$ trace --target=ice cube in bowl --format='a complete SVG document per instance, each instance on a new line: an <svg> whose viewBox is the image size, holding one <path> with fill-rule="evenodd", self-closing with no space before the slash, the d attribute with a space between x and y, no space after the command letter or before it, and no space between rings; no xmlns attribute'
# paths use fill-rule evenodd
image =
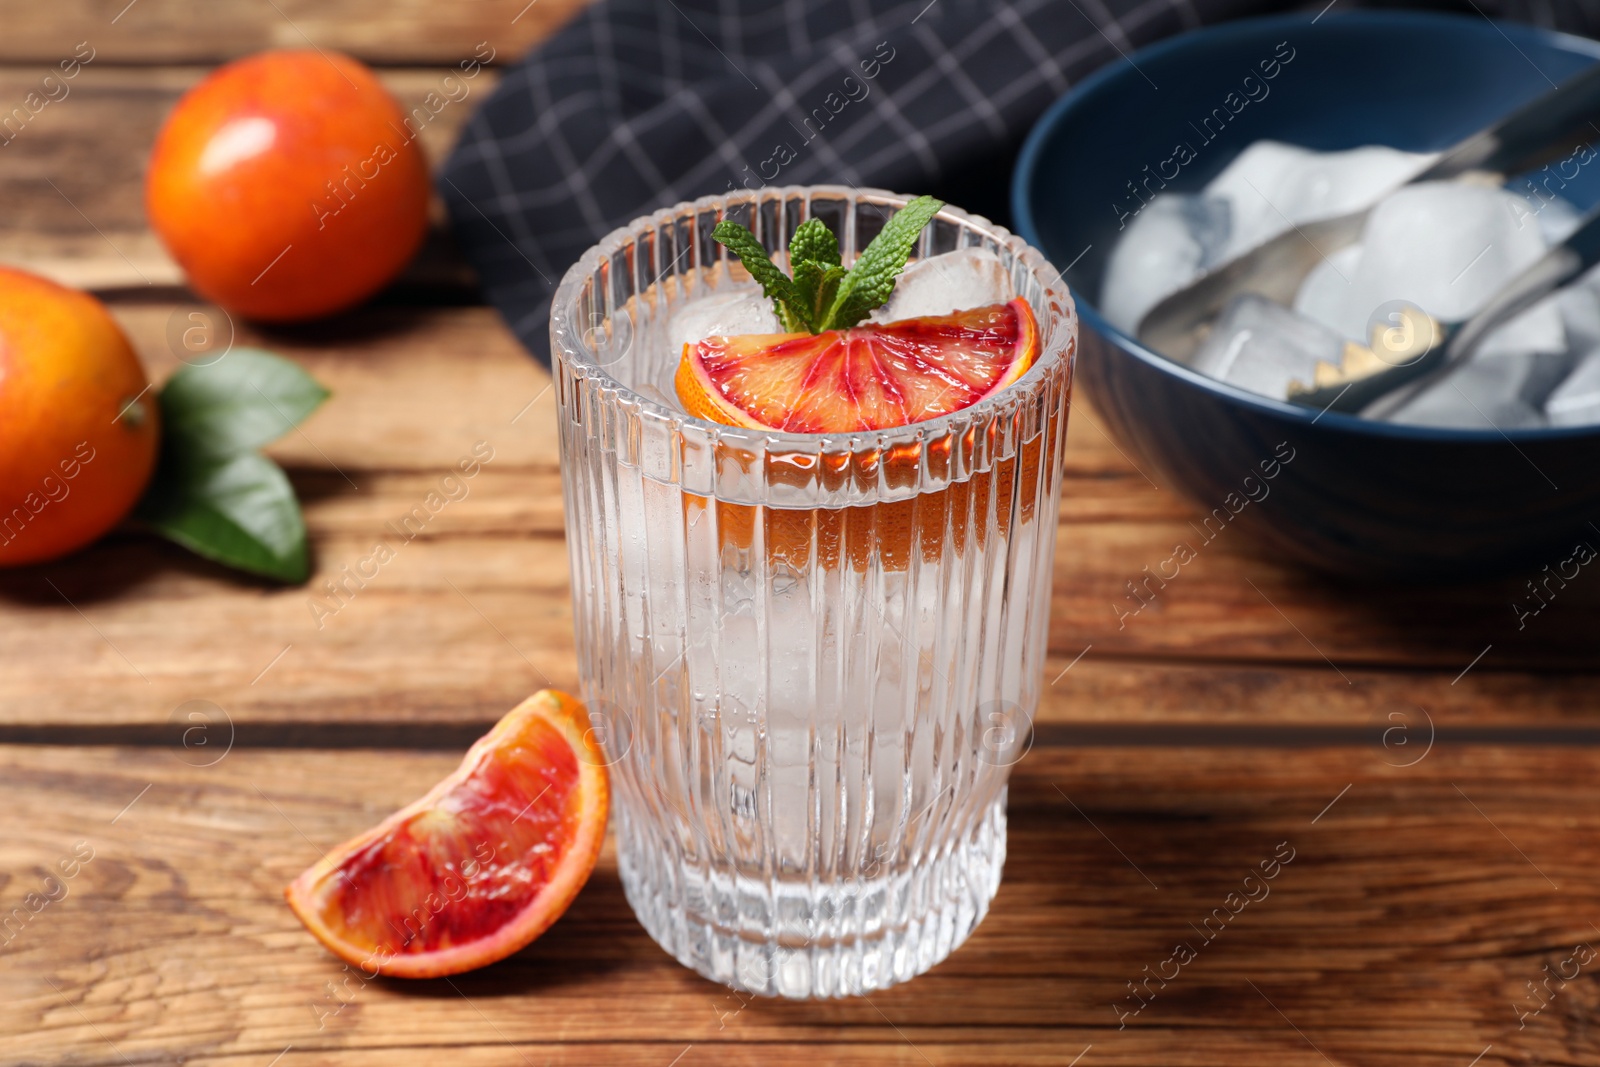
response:
<svg viewBox="0 0 1600 1067"><path fill-rule="evenodd" d="M1107 265L1102 300L1106 317L1120 328L1132 334L1146 312L1168 294L1185 285L1216 259L1227 242L1230 228L1229 206L1225 201L1179 194L1158 196L1137 214L1119 239Z"/></svg>
<svg viewBox="0 0 1600 1067"><path fill-rule="evenodd" d="M1551 426L1600 426L1600 352L1591 351L1568 377L1547 399L1544 411Z"/></svg>
<svg viewBox="0 0 1600 1067"><path fill-rule="evenodd" d="M1517 198L1504 190L1468 184L1437 182L1412 185L1383 200L1374 210L1362 233L1362 249L1335 327L1348 337L1365 338L1375 312L1402 299L1445 322L1463 321L1482 308L1504 286L1546 252L1546 243L1538 226L1524 225L1511 207ZM1480 352L1486 354L1524 350L1560 352L1567 350L1560 312L1552 302L1531 309L1484 340Z"/></svg>
<svg viewBox="0 0 1600 1067"><path fill-rule="evenodd" d="M1544 426L1543 400L1569 371L1574 360L1568 354L1526 351L1478 357L1433 383L1389 417L1395 422L1408 425L1500 431Z"/></svg>
<svg viewBox="0 0 1600 1067"><path fill-rule="evenodd" d="M1248 294L1236 298L1222 313L1191 363L1199 371L1264 396L1285 399L1291 382L1312 383L1319 361L1338 365L1345 342L1337 333L1293 310L1259 296Z"/></svg>
<svg viewBox="0 0 1600 1067"><path fill-rule="evenodd" d="M1339 152L1315 152L1303 147L1265 139L1249 145L1206 188L1205 195L1228 203L1233 227L1218 259L1226 261L1301 223L1340 215L1368 205L1424 168L1433 159L1432 153L1411 153L1379 145L1366 145Z"/></svg>

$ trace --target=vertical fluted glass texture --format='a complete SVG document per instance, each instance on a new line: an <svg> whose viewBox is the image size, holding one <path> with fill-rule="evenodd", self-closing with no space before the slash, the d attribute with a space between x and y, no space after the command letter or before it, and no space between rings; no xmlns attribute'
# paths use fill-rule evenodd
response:
<svg viewBox="0 0 1600 1067"><path fill-rule="evenodd" d="M611 234L569 270L554 300L551 323L578 658L585 696L611 763L621 876L630 902L653 938L684 963L709 977L758 994L813 997L866 993L912 977L948 956L985 915L1004 864L1006 777L1024 749L1043 680L1061 463L1078 322L1064 282L1037 251L988 221L948 208L925 230L917 256L976 246L997 252L1040 321L1041 356L1024 379L996 397L937 421L847 436L765 433L703 423L664 404L679 357L660 338L668 315L679 305L749 278L710 236L723 217L748 224L769 249L782 250L801 221L819 216L837 232L848 264L906 198L839 187L791 187L708 198L656 213Z"/></svg>

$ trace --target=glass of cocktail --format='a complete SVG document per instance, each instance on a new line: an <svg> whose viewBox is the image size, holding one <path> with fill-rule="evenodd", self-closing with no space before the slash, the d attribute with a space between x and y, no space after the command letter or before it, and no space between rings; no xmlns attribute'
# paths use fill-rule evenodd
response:
<svg viewBox="0 0 1600 1067"><path fill-rule="evenodd" d="M681 962L711 978L757 994L812 997L865 993L915 976L949 955L987 913L1005 859L1007 775L1024 750L1043 682L1060 475L1078 320L1065 284L1037 250L985 220L945 207L920 234L915 259L972 249L1031 311L1037 347L1025 374L967 406L922 422L847 433L806 433L716 424L687 414L674 386L685 351L673 325L710 302L733 302L753 284L741 262L711 237L722 220L742 222L780 262L797 227L812 218L828 224L847 267L907 198L845 187L791 187L710 197L659 212L612 233L568 271L552 304L551 327L578 658L584 694L612 765L621 881L647 931ZM978 333L1014 321L993 308Z"/></svg>

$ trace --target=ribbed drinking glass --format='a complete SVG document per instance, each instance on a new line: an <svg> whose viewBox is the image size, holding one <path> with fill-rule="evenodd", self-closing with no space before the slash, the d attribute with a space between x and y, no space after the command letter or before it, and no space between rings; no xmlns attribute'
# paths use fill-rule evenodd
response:
<svg viewBox="0 0 1600 1067"><path fill-rule="evenodd" d="M813 998L864 993L908 979L947 957L986 915L1005 859L1007 774L1024 749L1042 685L1064 438L1078 323L1065 283L1037 251L990 222L947 207L923 233L917 257L973 246L996 252L1039 319L1041 352L1026 377L1000 394L954 414L901 428L838 436L740 430L688 417L670 399L679 355L664 339L666 319L684 303L749 283L743 267L710 237L724 217L749 225L768 248L780 252L801 221L821 217L838 234L847 265L906 199L887 192L831 187L788 187L716 196L662 211L612 233L569 270L554 300L551 323L577 650L583 690L611 763L621 880L641 923L666 950L703 975L753 993Z"/></svg>

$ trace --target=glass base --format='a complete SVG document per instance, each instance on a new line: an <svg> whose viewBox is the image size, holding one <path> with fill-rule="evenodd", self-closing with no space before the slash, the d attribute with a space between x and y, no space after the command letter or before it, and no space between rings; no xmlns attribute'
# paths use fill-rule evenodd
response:
<svg viewBox="0 0 1600 1067"><path fill-rule="evenodd" d="M986 914L1000 883L1007 842L1004 790L972 830L941 855L890 875L831 883L756 879L688 860L666 848L620 805L619 871L628 901L650 936L684 965L711 979L752 994L803 999L865 994L908 980L941 962L969 936Z"/></svg>

